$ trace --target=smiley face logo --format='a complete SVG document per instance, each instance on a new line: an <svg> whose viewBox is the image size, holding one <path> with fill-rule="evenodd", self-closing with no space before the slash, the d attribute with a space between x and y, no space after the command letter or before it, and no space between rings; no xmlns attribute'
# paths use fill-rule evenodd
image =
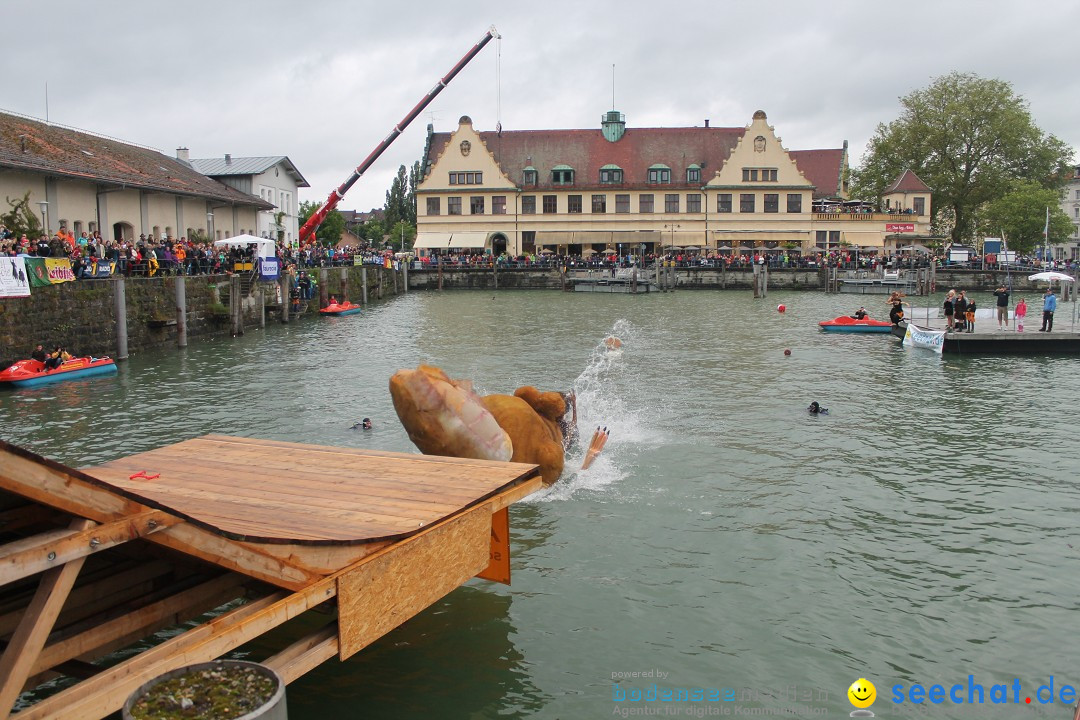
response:
<svg viewBox="0 0 1080 720"><path fill-rule="evenodd" d="M876 698L876 688L872 683L864 678L858 678L849 688L847 693L849 700L854 707L862 709L870 707L874 702Z"/></svg>

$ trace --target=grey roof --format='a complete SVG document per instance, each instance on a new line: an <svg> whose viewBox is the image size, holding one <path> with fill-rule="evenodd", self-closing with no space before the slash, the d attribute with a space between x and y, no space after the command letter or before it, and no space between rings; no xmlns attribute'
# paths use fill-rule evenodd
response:
<svg viewBox="0 0 1080 720"><path fill-rule="evenodd" d="M299 187L310 187L310 185L287 156L264 156L262 157L231 157L227 163L225 157L193 159L188 161L194 169L210 177L215 177L235 175L257 175L280 163L284 164L286 170L294 179Z"/></svg>

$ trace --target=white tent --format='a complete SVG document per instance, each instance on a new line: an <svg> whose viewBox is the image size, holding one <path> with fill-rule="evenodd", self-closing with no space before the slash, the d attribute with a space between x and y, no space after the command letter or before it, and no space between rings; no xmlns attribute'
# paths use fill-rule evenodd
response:
<svg viewBox="0 0 1080 720"><path fill-rule="evenodd" d="M261 238L248 234L244 234L213 242L215 247L237 247L244 249L252 244L256 244L256 257L262 258L276 256L274 241L266 238Z"/></svg>

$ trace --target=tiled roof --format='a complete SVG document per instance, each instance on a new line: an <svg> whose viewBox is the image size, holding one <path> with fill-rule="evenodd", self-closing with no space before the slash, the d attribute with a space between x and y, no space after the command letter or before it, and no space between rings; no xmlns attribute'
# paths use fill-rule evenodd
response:
<svg viewBox="0 0 1080 720"><path fill-rule="evenodd" d="M672 170L670 183L663 188L699 188L710 180L726 161L745 132L745 127L689 127L685 128L627 128L622 138L614 143L607 141L600 130L548 130L479 132L481 138L505 174L517 185L523 184L522 169L531 166L538 170L538 189L566 188L553 185L551 171L558 165L571 166L575 172L574 187L580 189L656 188L646 182L648 167L657 164L667 165ZM808 180L817 186L816 196L833 196L838 194L845 150L841 149L791 151L791 156ZM427 166L431 167L445 150L452 133L433 133L429 144ZM624 171L624 184L599 184L599 170L606 165L616 165ZM701 182L686 183L686 169L692 165L701 167Z"/></svg>
<svg viewBox="0 0 1080 720"><path fill-rule="evenodd" d="M903 172L892 185L885 190L884 194L896 192L930 192L930 188L912 171L908 169Z"/></svg>
<svg viewBox="0 0 1080 720"><path fill-rule="evenodd" d="M0 112L0 167L132 188L158 191L216 200L228 203L270 209L274 206L252 195L240 192L206 176L190 167L184 162L151 149L32 119Z"/></svg>
<svg viewBox="0 0 1080 720"><path fill-rule="evenodd" d="M829 198L843 195L841 187L845 150L841 149L828 149L789 151L789 155L807 179L816 186L814 198Z"/></svg>
<svg viewBox="0 0 1080 720"><path fill-rule="evenodd" d="M296 180L298 187L311 187L287 156L243 157L229 157L192 159L188 161L193 168L206 175L212 177L235 175L257 175L262 173L279 163L284 163L287 172Z"/></svg>
<svg viewBox="0 0 1080 720"><path fill-rule="evenodd" d="M700 187L722 166L746 128L699 128L628 128L621 139L613 143L606 140L600 130L543 130L521 131L483 132L478 133L506 175L520 186L524 167L532 166L538 169L538 189L553 189L551 170L557 165L567 165L575 169L575 188L601 187L605 188L656 187L646 184L648 167L659 162L672 169L671 183L663 187ZM610 163L622 168L625 182L621 185L599 185L599 169ZM428 161L433 164L446 147L451 133L435 133L430 144ZM687 184L685 169L694 163L702 168L702 182Z"/></svg>

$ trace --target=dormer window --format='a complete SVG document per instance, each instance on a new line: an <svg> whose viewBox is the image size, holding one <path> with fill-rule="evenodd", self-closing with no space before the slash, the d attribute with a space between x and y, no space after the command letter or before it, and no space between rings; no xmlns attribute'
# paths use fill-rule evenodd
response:
<svg viewBox="0 0 1080 720"><path fill-rule="evenodd" d="M616 165L604 165L600 170L599 180L601 184L619 184L623 183L623 170Z"/></svg>
<svg viewBox="0 0 1080 720"><path fill-rule="evenodd" d="M574 185L574 171L569 165L556 165L552 171L552 183L555 185Z"/></svg>
<svg viewBox="0 0 1080 720"><path fill-rule="evenodd" d="M523 169L523 185L530 186L536 186L538 183L538 174L537 169L531 166L528 166Z"/></svg>
<svg viewBox="0 0 1080 720"><path fill-rule="evenodd" d="M691 164L686 171L686 179L687 183L700 183L701 179L701 170L700 166L696 164Z"/></svg>
<svg viewBox="0 0 1080 720"><path fill-rule="evenodd" d="M648 167L647 182L650 184L669 184L671 181L671 171L668 166L660 164L656 164Z"/></svg>
<svg viewBox="0 0 1080 720"><path fill-rule="evenodd" d="M742 168L743 182L777 182L778 168Z"/></svg>

